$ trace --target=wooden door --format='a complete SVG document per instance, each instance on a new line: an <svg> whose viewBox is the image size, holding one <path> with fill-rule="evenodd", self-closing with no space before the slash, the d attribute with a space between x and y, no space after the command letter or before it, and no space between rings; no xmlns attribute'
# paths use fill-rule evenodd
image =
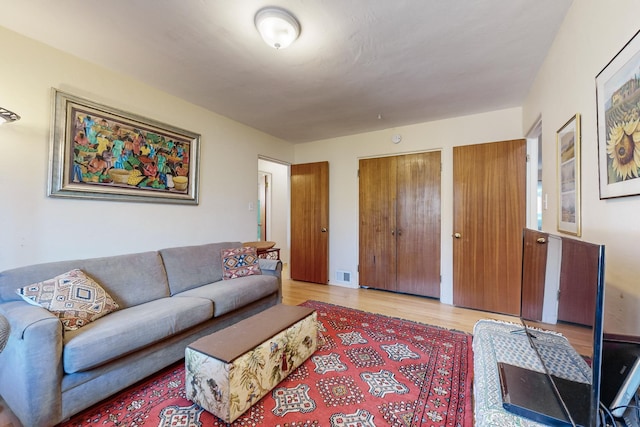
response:
<svg viewBox="0 0 640 427"><path fill-rule="evenodd" d="M328 278L329 194L329 162L319 162L291 166L291 220L290 273L291 279L295 280L325 284L328 282Z"/></svg>
<svg viewBox="0 0 640 427"><path fill-rule="evenodd" d="M359 199L359 282L362 286L440 298L440 227L441 220L440 205L440 151L416 154L360 160L359 169L360 184Z"/></svg>
<svg viewBox="0 0 640 427"><path fill-rule="evenodd" d="M439 151L400 156L397 159L397 202L396 229L397 259L396 270L397 290L401 292L438 298L440 294L441 202L441 156Z"/></svg>
<svg viewBox="0 0 640 427"><path fill-rule="evenodd" d="M562 238L562 255L560 275L560 282L558 304L558 321L569 322L593 327L595 307L596 289L598 282L598 271L600 246L595 244L568 238Z"/></svg>
<svg viewBox="0 0 640 427"><path fill-rule="evenodd" d="M396 244L395 240L396 216L396 169L397 161L395 157L383 157L370 159L360 159L359 165L359 284L363 286L396 291Z"/></svg>
<svg viewBox="0 0 640 427"><path fill-rule="evenodd" d="M514 140L510 141L455 147L453 151L454 182L453 293L455 305L488 311L520 316L521 282L522 231L525 227L526 217L526 140Z"/></svg>
<svg viewBox="0 0 640 427"><path fill-rule="evenodd" d="M525 319L538 321L542 321L543 315L544 296L546 275L547 259L547 253L549 234L535 230L525 229L523 235L523 258L522 291L521 316Z"/></svg>

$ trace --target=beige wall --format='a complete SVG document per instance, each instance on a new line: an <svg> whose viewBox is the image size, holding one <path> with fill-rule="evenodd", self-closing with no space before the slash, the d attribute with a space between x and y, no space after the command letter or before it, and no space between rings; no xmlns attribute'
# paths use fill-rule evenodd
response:
<svg viewBox="0 0 640 427"><path fill-rule="evenodd" d="M336 271L348 271L352 273L352 286L357 286L358 242L358 186L357 171L359 158L433 150L442 150L442 254L442 271L441 302L451 304L453 300L452 279L452 229L453 201L452 147L457 146L522 138L522 113L520 107L498 111L426 123L345 137L295 145L295 163L329 161L330 191L330 217L329 221L330 245L330 283L345 285L336 281ZM392 144L391 137L395 134L402 134L402 141L398 144Z"/></svg>
<svg viewBox="0 0 640 427"><path fill-rule="evenodd" d="M255 211L249 211L249 203L255 203L257 196L258 155L290 161L294 158L292 145L183 101L126 77L95 66L0 27L0 50L4 53L0 71L0 106L11 109L23 117L20 121L0 127L0 241L0 270L39 262L127 253L185 244L195 244L227 240L255 240L256 226ZM52 87L116 108L201 134L200 183L200 205L194 206L47 198L47 188Z"/></svg>
<svg viewBox="0 0 640 427"><path fill-rule="evenodd" d="M542 117L543 159L543 191L548 194L548 210L543 212L543 228L550 232L556 232L558 212L556 176L556 133L575 113L580 113L582 118L582 236L584 240L606 244L606 308L605 331L634 334L640 334L640 265L637 248L640 237L640 196L603 200L599 199L595 77L635 33L639 29L640 2L633 0L618 0L611 2L596 0L580 0L574 2L523 106L523 129L528 129L538 118Z"/></svg>

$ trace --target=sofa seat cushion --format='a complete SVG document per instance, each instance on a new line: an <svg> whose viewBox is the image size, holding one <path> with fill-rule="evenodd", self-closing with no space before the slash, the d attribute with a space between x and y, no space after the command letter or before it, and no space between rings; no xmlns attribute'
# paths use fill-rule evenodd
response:
<svg viewBox="0 0 640 427"><path fill-rule="evenodd" d="M210 300L201 298L171 298L167 297L114 312L93 322L78 330L65 332L63 354L63 369L68 374L88 370L159 341L206 321L213 317L213 305Z"/></svg>
<svg viewBox="0 0 640 427"><path fill-rule="evenodd" d="M277 277L268 275L253 275L251 276L241 277L229 280L223 280L206 285L177 294L173 297L196 297L210 299L214 304L214 316L220 316L270 295L279 292L279 283Z"/></svg>

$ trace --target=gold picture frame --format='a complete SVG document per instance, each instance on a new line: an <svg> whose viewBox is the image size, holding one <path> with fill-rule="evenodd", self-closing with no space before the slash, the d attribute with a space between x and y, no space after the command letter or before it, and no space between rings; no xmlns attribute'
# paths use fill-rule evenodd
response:
<svg viewBox="0 0 640 427"><path fill-rule="evenodd" d="M580 114L576 114L571 118L556 132L557 152L558 192L558 231L577 236L581 236L581 153Z"/></svg>
<svg viewBox="0 0 640 427"><path fill-rule="evenodd" d="M183 204L198 204L198 179L200 135L195 133L116 109L54 89L52 90L53 112L50 146L50 178L48 188L48 196L52 197Z"/></svg>

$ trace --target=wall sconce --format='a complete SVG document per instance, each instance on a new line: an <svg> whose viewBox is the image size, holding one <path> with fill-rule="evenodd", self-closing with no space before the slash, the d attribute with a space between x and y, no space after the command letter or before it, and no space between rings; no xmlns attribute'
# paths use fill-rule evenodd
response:
<svg viewBox="0 0 640 427"><path fill-rule="evenodd" d="M270 46L276 49L284 49L297 39L300 33L300 25L294 16L286 10L274 7L267 7L258 11L255 16L255 24L256 28L265 42Z"/></svg>
<svg viewBox="0 0 640 427"><path fill-rule="evenodd" d="M20 116L13 112L8 110L1 107L0 108L0 124L2 124L6 122L12 122L16 121L20 119Z"/></svg>

